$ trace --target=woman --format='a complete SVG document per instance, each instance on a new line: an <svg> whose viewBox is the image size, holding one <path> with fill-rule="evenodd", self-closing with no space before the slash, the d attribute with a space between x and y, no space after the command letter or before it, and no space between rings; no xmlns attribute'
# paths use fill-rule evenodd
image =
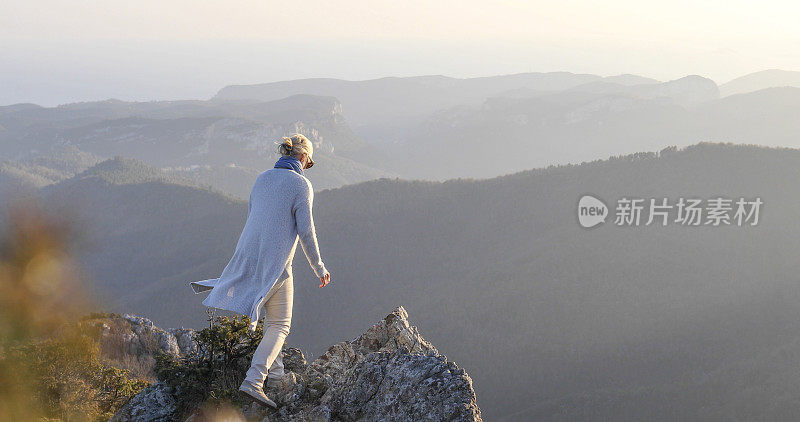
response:
<svg viewBox="0 0 800 422"><path fill-rule="evenodd" d="M316 276L320 278L320 288L329 284L330 276L320 256L312 214L313 192L311 183L304 175L304 170L313 166L313 146L307 138L300 134L285 138L279 149L281 155L274 167L261 173L257 178L250 194L248 217L232 257L219 278L190 283L196 293L211 289L210 295L201 303L207 306L233 311L251 317L250 330L254 331L264 308L266 314L263 337L256 350L246 377L239 389L243 395L272 407L277 407L262 390L266 378L277 379L282 375L283 369L280 353L284 340L289 333L293 299L292 262L298 240Z"/></svg>

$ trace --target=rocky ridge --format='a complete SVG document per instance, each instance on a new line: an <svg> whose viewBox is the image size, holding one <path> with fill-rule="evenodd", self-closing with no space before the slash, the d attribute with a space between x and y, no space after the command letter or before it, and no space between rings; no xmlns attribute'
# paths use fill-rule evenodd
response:
<svg viewBox="0 0 800 422"><path fill-rule="evenodd" d="M401 305L354 340L337 343L309 364L300 349L289 347L282 349L285 374L279 383L265 387L265 393L278 404L278 409L269 409L254 402L237 409L232 420L275 421L417 421L421 420L480 421L481 417L471 379L464 369L449 361L410 324L406 310ZM119 410L111 421L171 421L177 405L173 388L160 381L148 387ZM177 354L191 353L194 342L194 331L185 329L163 330L156 327L147 319L125 314L133 333L144 333L157 340L158 347L165 352ZM206 419L199 409L185 420L195 422ZM134 335L127 343L134 352L139 347Z"/></svg>

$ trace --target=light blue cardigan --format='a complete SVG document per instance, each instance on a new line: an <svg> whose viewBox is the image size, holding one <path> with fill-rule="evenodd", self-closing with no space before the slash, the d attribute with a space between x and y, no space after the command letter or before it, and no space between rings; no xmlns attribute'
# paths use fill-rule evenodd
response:
<svg viewBox="0 0 800 422"><path fill-rule="evenodd" d="M257 177L250 195L248 216L232 257L218 278L190 282L195 294L211 289L210 295L202 302L206 306L233 311L251 318L250 330L254 331L259 320L267 292L277 283L292 275L292 262L298 239L309 262L317 277L322 277L327 271L321 258L314 226L312 211L314 193L310 180L290 169L274 168L263 172Z"/></svg>

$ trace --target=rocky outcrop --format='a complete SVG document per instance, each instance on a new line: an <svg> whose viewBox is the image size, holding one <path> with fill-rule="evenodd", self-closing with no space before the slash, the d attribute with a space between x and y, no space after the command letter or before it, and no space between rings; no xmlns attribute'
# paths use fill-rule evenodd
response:
<svg viewBox="0 0 800 422"><path fill-rule="evenodd" d="M343 420L347 421L370 420L415 421L422 420L480 420L480 411L477 405L471 379L465 371L439 354L435 347L421 337L416 327L410 326L405 308L399 307L356 339L339 343L331 347L299 374L290 372L283 376L281 386L270 391L282 406L270 418L276 420Z"/></svg>
<svg viewBox="0 0 800 422"><path fill-rule="evenodd" d="M85 323L93 327L100 343L105 350L111 349L113 343L115 349L133 356L151 355L160 350L168 354L175 356L196 351L196 344L194 340L195 330L187 328L176 328L165 330L158 327L149 319L129 314L125 314L121 316L113 315L109 317L89 319Z"/></svg>
<svg viewBox="0 0 800 422"><path fill-rule="evenodd" d="M285 347L282 351L285 373L280 382L265 388L265 393L278 404L278 409L270 409L254 403L239 408L241 420L272 421L416 421L424 420L481 421L481 415L469 375L453 362L449 361L409 323L407 313L403 307L399 307L355 339L335 344L311 363L307 363L301 350ZM115 415L115 421L141 420L137 415L147 415L148 420L162 420L162 412L154 409L174 409L174 400L169 400L170 389L160 382L140 393ZM198 413L189 416L188 420L202 420L203 416Z"/></svg>
<svg viewBox="0 0 800 422"><path fill-rule="evenodd" d="M111 418L108 422L137 421L160 422L168 422L173 420L173 414L177 408L177 404L171 387L159 382L146 388L134 397Z"/></svg>

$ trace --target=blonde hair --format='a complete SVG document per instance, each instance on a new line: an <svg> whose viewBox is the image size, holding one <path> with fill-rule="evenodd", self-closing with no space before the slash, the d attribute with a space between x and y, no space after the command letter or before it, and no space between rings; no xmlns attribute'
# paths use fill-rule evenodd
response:
<svg viewBox="0 0 800 422"><path fill-rule="evenodd" d="M290 156L297 157L303 153L306 153L310 158L313 157L313 146L310 140L303 135L298 133L297 133L289 137L282 137L283 142L279 144L279 153L285 156Z"/></svg>

